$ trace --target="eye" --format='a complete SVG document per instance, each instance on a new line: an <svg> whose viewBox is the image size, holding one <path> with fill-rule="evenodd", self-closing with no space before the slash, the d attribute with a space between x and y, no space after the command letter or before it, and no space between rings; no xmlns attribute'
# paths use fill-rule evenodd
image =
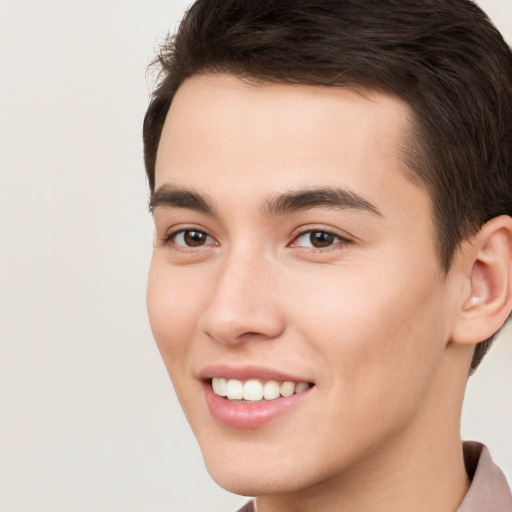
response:
<svg viewBox="0 0 512 512"><path fill-rule="evenodd" d="M318 249L328 248L345 241L342 237L326 231L316 230L309 230L296 237L291 246Z"/></svg>
<svg viewBox="0 0 512 512"><path fill-rule="evenodd" d="M215 245L216 243L214 239L210 236L203 232L198 230L182 230L175 233L170 234L165 241L167 243L173 243L179 246L190 248L198 247L206 245Z"/></svg>

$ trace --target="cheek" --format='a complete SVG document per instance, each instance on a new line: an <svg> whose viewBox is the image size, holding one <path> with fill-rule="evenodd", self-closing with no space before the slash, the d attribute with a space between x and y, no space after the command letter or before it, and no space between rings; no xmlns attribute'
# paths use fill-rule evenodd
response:
<svg viewBox="0 0 512 512"><path fill-rule="evenodd" d="M201 401L202 390L199 382L190 380L190 366L191 356L194 352L194 341L196 337L198 314L202 301L201 288L199 280L191 278L186 271L173 271L163 258L153 256L148 278L147 295L147 307L152 333L172 383L178 399L190 423L194 424L193 417L195 405Z"/></svg>
<svg viewBox="0 0 512 512"><path fill-rule="evenodd" d="M190 280L185 273L172 272L169 267L159 257L154 255L151 264L148 278L147 295L147 307L150 324L155 340L169 372L175 367L180 366L190 347L190 343L187 342L191 337L197 324L198 292L194 284L194 280Z"/></svg>
<svg viewBox="0 0 512 512"><path fill-rule="evenodd" d="M366 414L382 414L382 410L404 409L418 402L427 389L442 356L448 331L443 320L442 283L436 278L421 281L412 270L400 272L400 277L369 272L365 275L354 272L350 277L319 280L296 292L296 321L303 331L302 335L322 358L319 362L330 370L325 374L326 382L340 396L346 414L371 404L375 406L366 408Z"/></svg>

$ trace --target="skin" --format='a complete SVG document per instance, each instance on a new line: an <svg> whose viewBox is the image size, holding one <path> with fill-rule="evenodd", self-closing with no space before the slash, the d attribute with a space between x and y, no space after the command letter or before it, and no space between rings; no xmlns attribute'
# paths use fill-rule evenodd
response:
<svg viewBox="0 0 512 512"><path fill-rule="evenodd" d="M320 510L375 511L455 511L470 485L463 465L459 427L460 409L474 342L460 316L474 289L487 298L486 264L480 265L480 286L472 286L476 245L463 246L448 274L441 270L436 252L430 200L425 190L410 180L401 154L410 131L408 106L398 99L380 93L297 85L250 85L230 76L193 76L180 87L167 116L157 156L156 189L168 187L191 190L210 201L214 214L189 206L155 206L155 243L148 284L148 309L153 333L183 408L200 445L209 472L220 485L233 492L258 497L259 512ZM250 364L292 374L315 384L300 404L262 428L249 429L231 428L213 419L206 404L199 372L206 366L218 364L238 367ZM319 188L350 190L376 209L318 206L298 211L268 212L269 199L293 191ZM311 247L310 231L333 233L325 247ZM182 235L185 229L204 232L202 244L189 247ZM465 342L454 342L455 334Z"/></svg>

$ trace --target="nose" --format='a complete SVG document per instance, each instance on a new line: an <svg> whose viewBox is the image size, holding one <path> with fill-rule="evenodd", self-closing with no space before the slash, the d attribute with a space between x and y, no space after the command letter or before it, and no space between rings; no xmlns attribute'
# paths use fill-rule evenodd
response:
<svg viewBox="0 0 512 512"><path fill-rule="evenodd" d="M218 342L231 345L235 345L248 340L268 340L273 339L281 335L285 328L285 319L279 303L275 275L271 264L260 257L238 257L234 255L218 266L216 279L212 286L212 292L207 305L200 319L200 328L209 337Z"/></svg>

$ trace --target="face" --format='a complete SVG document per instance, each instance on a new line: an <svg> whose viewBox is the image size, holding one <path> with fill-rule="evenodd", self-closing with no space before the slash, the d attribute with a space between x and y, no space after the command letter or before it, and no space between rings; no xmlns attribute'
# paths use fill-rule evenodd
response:
<svg viewBox="0 0 512 512"><path fill-rule="evenodd" d="M375 463L389 447L418 441L432 417L437 374L449 336L453 305L448 276L442 273L436 254L430 201L427 193L406 177L406 167L401 157L409 129L409 108L398 99L378 93L360 93L343 89L295 85L250 85L230 76L191 77L178 91L165 122L157 157L154 201L155 241L148 286L148 307L153 333L183 408L202 449L207 468L218 483L232 491L250 495L296 491L321 482L326 484Z"/></svg>

